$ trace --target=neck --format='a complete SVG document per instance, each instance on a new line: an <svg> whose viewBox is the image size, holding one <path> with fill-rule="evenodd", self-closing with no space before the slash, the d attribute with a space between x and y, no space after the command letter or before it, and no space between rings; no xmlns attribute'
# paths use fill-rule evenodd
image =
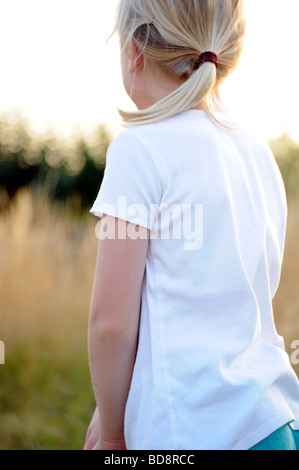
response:
<svg viewBox="0 0 299 470"><path fill-rule="evenodd" d="M143 110L148 109L168 96L182 85L183 81L179 81L172 80L163 75L153 66L148 66L146 72L138 77L135 77L135 81L134 86L135 92L132 98L135 104L139 110ZM226 112L220 98L217 89L213 101L213 110L220 112ZM207 110L207 105L204 100L192 109L198 110Z"/></svg>

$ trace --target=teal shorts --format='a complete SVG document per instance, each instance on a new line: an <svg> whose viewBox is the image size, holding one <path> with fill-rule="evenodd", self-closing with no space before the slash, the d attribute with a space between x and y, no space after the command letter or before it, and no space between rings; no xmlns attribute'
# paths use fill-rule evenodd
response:
<svg viewBox="0 0 299 470"><path fill-rule="evenodd" d="M288 423L287 424L272 434L264 440L249 450L262 450L266 451L273 450L283 450L287 451L292 450L299 450L299 431L293 431Z"/></svg>

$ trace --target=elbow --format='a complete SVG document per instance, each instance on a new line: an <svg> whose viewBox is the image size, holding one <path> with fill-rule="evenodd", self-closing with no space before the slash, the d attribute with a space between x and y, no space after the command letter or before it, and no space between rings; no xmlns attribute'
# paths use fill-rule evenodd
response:
<svg viewBox="0 0 299 470"><path fill-rule="evenodd" d="M106 311L104 313L100 310L96 309L92 309L90 313L89 330L89 335L95 335L99 339L105 340L116 341L129 337L132 332L130 330L129 324L124 322L119 321L119 318L112 314Z"/></svg>

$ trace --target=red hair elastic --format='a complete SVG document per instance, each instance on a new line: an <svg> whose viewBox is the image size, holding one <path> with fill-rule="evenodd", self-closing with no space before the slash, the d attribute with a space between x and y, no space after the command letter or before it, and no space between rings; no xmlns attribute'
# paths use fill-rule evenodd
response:
<svg viewBox="0 0 299 470"><path fill-rule="evenodd" d="M218 57L216 53L209 51L205 51L199 56L197 64L199 68L203 63L208 62L214 63L217 69L219 65L218 61Z"/></svg>

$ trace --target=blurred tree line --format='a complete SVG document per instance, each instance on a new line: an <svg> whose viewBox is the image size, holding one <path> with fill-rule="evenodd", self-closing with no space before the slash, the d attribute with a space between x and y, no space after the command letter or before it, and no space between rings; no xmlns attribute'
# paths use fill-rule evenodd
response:
<svg viewBox="0 0 299 470"><path fill-rule="evenodd" d="M80 135L75 141L68 143L53 136L42 138L33 137L23 122L13 124L3 119L0 123L0 213L9 208L20 188L29 187L36 192L41 192L47 195L51 201L68 205L73 211L82 214L86 212L92 205L98 193L104 174L106 162L106 154L112 138L105 126L100 126L88 141Z"/></svg>
<svg viewBox="0 0 299 470"><path fill-rule="evenodd" d="M59 140L56 136L49 136L42 139L32 136L23 122L13 123L3 120L0 123L0 213L8 208L16 195L19 189L29 186L33 191L41 191L47 195L51 201L65 204L74 211L82 214L88 212L98 193L104 174L106 162L106 153L112 138L105 126L99 127L91 138L87 140L81 136L74 141L69 143ZM299 197L299 147L286 135L270 143L284 179L288 196L289 198Z"/></svg>

